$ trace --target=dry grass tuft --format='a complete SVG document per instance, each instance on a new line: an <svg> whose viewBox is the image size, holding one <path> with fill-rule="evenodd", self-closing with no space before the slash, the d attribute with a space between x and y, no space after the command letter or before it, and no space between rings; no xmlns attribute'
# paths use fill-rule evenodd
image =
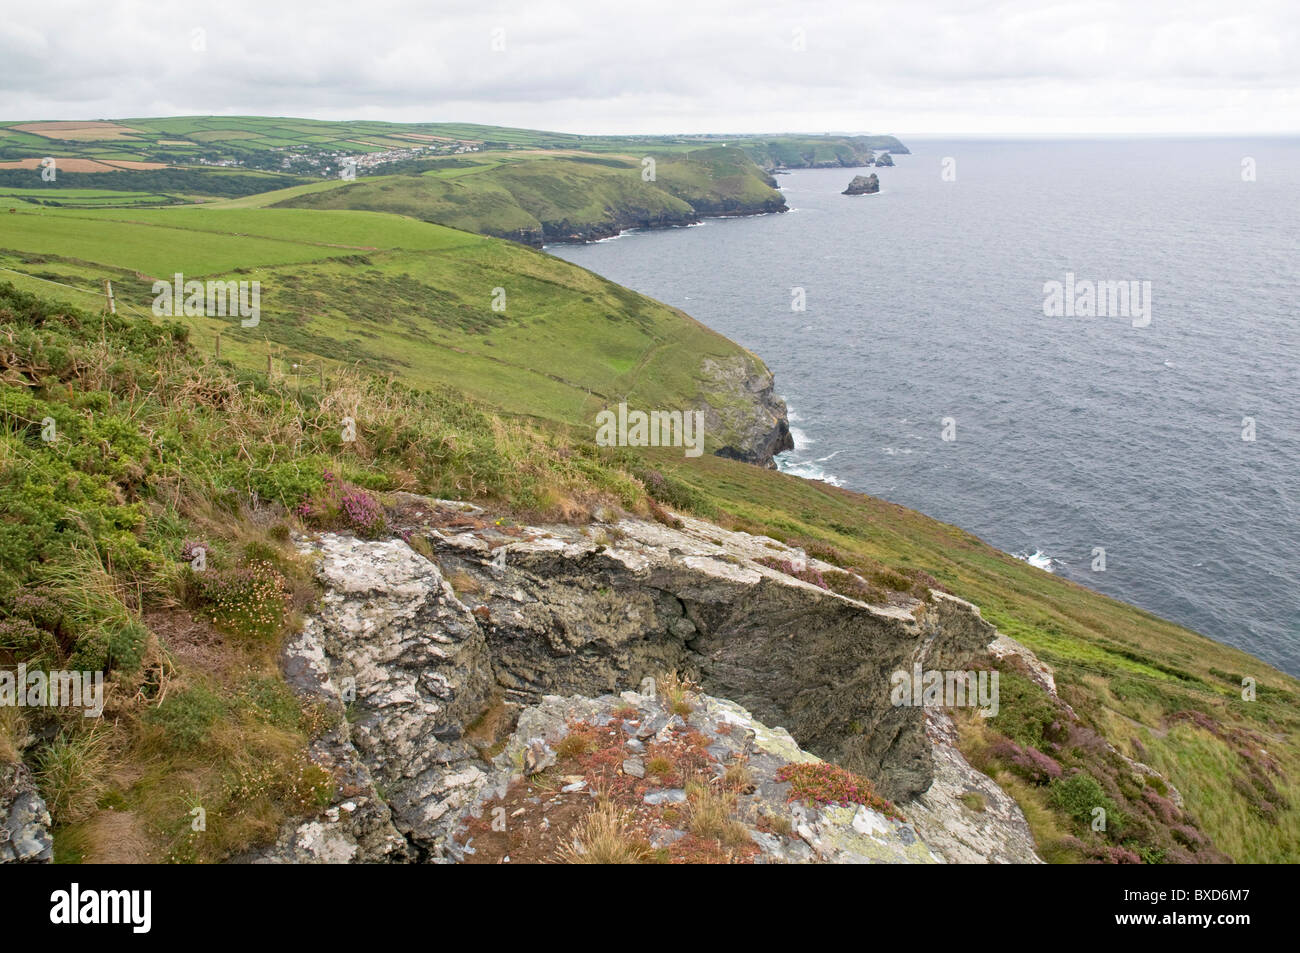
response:
<svg viewBox="0 0 1300 953"><path fill-rule="evenodd" d="M653 853L648 844L635 836L629 829L626 813L613 803L605 802L597 806L575 826L573 843L562 846L556 854L560 862L578 864L636 864L648 861Z"/></svg>

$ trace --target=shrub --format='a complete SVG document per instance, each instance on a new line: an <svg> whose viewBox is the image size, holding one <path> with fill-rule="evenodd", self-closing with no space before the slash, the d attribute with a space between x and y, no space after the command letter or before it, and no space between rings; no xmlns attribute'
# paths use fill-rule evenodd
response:
<svg viewBox="0 0 1300 953"><path fill-rule="evenodd" d="M374 538L382 534L386 528L386 518L383 508L375 498L368 493L326 471L322 478L322 490L314 496L299 503L295 511L308 525L324 529L346 529L363 538Z"/></svg>
<svg viewBox="0 0 1300 953"><path fill-rule="evenodd" d="M822 589L831 589L822 573L815 568L809 567L802 569L797 568L792 562L772 557L762 557L756 561L762 565L776 570L793 577L812 584Z"/></svg>
<svg viewBox="0 0 1300 953"><path fill-rule="evenodd" d="M57 666L60 656L59 644L52 633L38 627L27 619L16 617L0 620L0 657L6 658L11 662L22 660L38 666L48 668Z"/></svg>
<svg viewBox="0 0 1300 953"><path fill-rule="evenodd" d="M1094 808L1103 808L1106 813L1107 834L1117 834L1122 827L1122 817L1114 801L1107 796L1100 783L1085 771L1078 771L1068 777L1058 778L1051 783L1048 796L1049 802L1084 827L1091 827Z"/></svg>
<svg viewBox="0 0 1300 953"><path fill-rule="evenodd" d="M830 589L840 594L859 601L876 604L888 601L888 593L879 587L865 582L857 576L846 572L829 571L824 574L825 581Z"/></svg>
<svg viewBox="0 0 1300 953"><path fill-rule="evenodd" d="M1000 674L999 691L1000 702L999 713L987 721L991 727L1020 745L1043 749L1052 741L1061 741L1061 713L1053 699L1036 683L1019 673L1003 668Z"/></svg>

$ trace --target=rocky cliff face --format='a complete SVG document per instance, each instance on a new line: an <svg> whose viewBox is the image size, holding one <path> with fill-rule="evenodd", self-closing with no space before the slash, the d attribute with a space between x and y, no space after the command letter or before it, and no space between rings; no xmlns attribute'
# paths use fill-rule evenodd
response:
<svg viewBox="0 0 1300 953"><path fill-rule="evenodd" d="M764 564L800 556L776 542L683 517L679 528L629 518L585 527L511 525L472 506L402 495L389 517L400 537L372 542L329 533L300 542L316 559L327 595L286 653L285 668L297 688L349 714L324 744L323 758L349 780L342 799L325 816L288 830L262 859L448 859L453 835L502 781L501 742L515 754L533 741L557 742L521 714L562 696L611 697L673 670L691 677L711 701L694 707L700 718L682 727L708 736L711 706L734 706L755 736L781 727L804 760L824 759L870 778L907 815L914 796L932 792L911 830L928 844L926 832L961 827L949 816L959 808L932 790L937 779L953 790L993 783L970 769L951 746L940 746L927 733L926 710L889 704L889 674L913 667L957 669L997 635L970 604L938 592L926 603L904 598L884 606L861 603ZM1008 858L1033 859L1019 810L1004 798L984 826L948 836L946 842ZM808 833L826 843L864 828L902 850L908 836L854 811L819 817ZM643 720L660 715L633 698ZM743 746L718 762L756 754ZM810 571L833 568L807 559ZM863 845L836 848L855 856Z"/></svg>
<svg viewBox="0 0 1300 953"><path fill-rule="evenodd" d="M609 238L631 229L652 229L682 227L699 223L704 217L732 217L778 213L788 211L785 199L779 193L756 202L735 198L693 198L686 211L672 212L625 209L606 209L606 218L598 221L574 222L568 220L542 221L542 230L518 237L514 234L496 235L536 246L544 244L584 243Z"/></svg>
<svg viewBox="0 0 1300 953"><path fill-rule="evenodd" d="M704 412L705 434L723 435L712 451L718 455L775 469L774 456L794 447L789 427L785 402L775 393L773 375L757 357L746 354L727 360L705 359L700 369L705 380L704 395L707 402Z"/></svg>
<svg viewBox="0 0 1300 953"><path fill-rule="evenodd" d="M568 220L543 221L539 240L528 243L538 246L544 243L585 243L612 237L630 229L643 229L681 227L698 223L702 215L694 210L680 213L635 211L610 209L606 219L590 222L572 222Z"/></svg>

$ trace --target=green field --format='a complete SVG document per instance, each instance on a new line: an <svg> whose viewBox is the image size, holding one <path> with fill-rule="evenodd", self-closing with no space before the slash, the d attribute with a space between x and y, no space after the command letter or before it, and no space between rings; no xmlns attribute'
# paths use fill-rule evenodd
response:
<svg viewBox="0 0 1300 953"><path fill-rule="evenodd" d="M269 354L279 366L316 361L356 364L418 384L445 382L515 413L574 424L585 422L607 403L625 397L663 407L670 401L730 400L701 369L705 359L756 361L746 352L678 312L550 256L519 246L402 217L367 212L197 207L160 210L25 210L0 220L0 265L17 285L83 306L111 278L119 307L126 313L149 314L153 281L181 272L186 278L259 281L262 314L257 328L242 328L238 318L193 318L193 340L214 351L219 332L223 357L264 368ZM505 311L492 310L497 287L504 290Z"/></svg>

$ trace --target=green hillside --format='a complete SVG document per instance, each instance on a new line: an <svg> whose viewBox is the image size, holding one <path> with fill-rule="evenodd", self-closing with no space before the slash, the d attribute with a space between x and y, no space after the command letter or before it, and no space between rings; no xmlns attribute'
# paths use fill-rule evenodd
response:
<svg viewBox="0 0 1300 953"><path fill-rule="evenodd" d="M125 119L92 123L46 123L30 120L0 121L0 160L44 155L191 163L202 157L212 161L236 159L274 167L286 153L370 153L418 147L446 154L467 146L486 151L517 149L573 150L642 154L648 151L691 151L725 144L752 147L756 152L784 151L790 162L798 165L803 154L842 155L848 150L874 149L905 153L907 149L893 136L721 135L659 135L593 136L466 123L397 123L378 121L338 121L248 116L195 116Z"/></svg>
<svg viewBox="0 0 1300 953"><path fill-rule="evenodd" d="M182 272L186 278L259 281L262 311L257 327L243 327L239 316L191 318L191 341L213 355L220 335L221 356L252 368L285 370L296 364L330 368L347 364L421 385L445 382L513 413L573 424L588 424L599 409L626 399L652 407L723 406L746 398L704 365L739 361L761 374L759 360L677 310L643 297L559 259L516 245L405 218L368 212L197 207L160 210L22 210L0 218L0 270L20 287L76 304L100 306L102 282L110 279L123 314L150 315L153 282ZM736 443L736 434L709 433L709 448Z"/></svg>
<svg viewBox="0 0 1300 953"><path fill-rule="evenodd" d="M647 180L642 159L623 156L598 157L589 155L507 156L465 160L454 166L405 175L375 176L329 188L292 189L283 199L274 193L261 197L275 207L385 211L530 244L607 237L627 228L690 224L705 215L744 214L785 210L784 200L754 163L739 151L720 148L680 154L654 155L653 180Z"/></svg>

